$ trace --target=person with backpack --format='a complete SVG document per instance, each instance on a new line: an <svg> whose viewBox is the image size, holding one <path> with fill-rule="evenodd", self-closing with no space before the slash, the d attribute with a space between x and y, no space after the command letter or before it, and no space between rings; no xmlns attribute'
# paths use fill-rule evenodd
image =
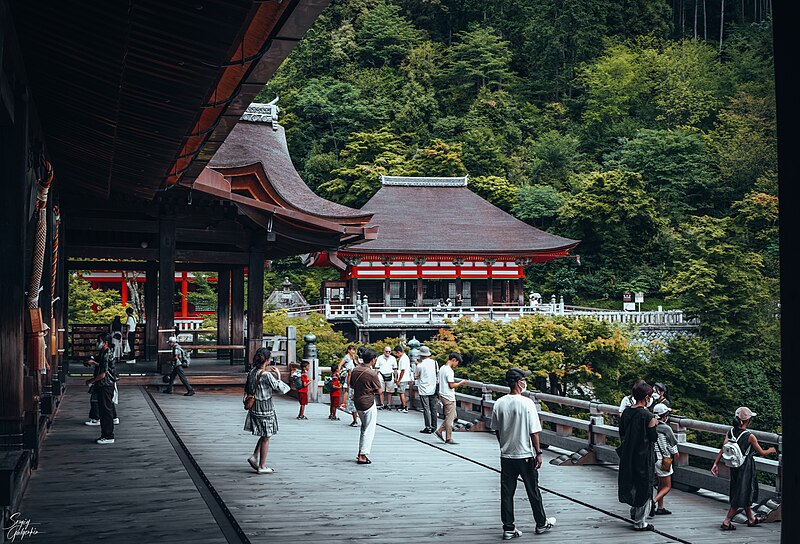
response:
<svg viewBox="0 0 800 544"><path fill-rule="evenodd" d="M330 398L330 409L329 420L340 420L336 414L341 398L342 385L339 379L339 364L335 364L331 366L331 376L324 381L323 392L329 394Z"/></svg>
<svg viewBox="0 0 800 544"><path fill-rule="evenodd" d="M173 385L176 375L188 391L183 396L193 396L195 392L185 375L184 368L188 368L190 364L190 358L187 352L179 345L175 336L168 337L168 344L172 351L172 369L167 382L167 386L162 392L170 395L173 391Z"/></svg>
<svg viewBox="0 0 800 544"><path fill-rule="evenodd" d="M725 531L737 529L730 523L732 519L740 509L744 509L748 520L746 526L753 527L764 521L764 517L754 515L752 505L758 501L758 485L754 457L755 453L764 456L776 453L776 449L772 447L763 449L754 434L747 429L753 418L757 414L747 407L739 407L735 412L733 423L711 468L712 475L717 476L719 470L718 465L721 459L730 470L730 485L729 498L730 506L727 515L720 528Z"/></svg>
<svg viewBox="0 0 800 544"><path fill-rule="evenodd" d="M93 377L86 380L86 384L91 386L91 391L97 397L98 417L101 428L101 436L95 442L102 445L114 443L114 420L116 416L113 400L117 378L114 355L110 348L111 334L106 332L99 335L97 341L98 357L90 359L89 364L96 365Z"/></svg>
<svg viewBox="0 0 800 544"><path fill-rule="evenodd" d="M305 408L309 401L308 392L308 385L310 381L308 374L309 361L302 361L300 364L300 368L292 374L292 386L296 389L300 406L298 415L296 419L301 420L305 420L309 419L304 415Z"/></svg>
<svg viewBox="0 0 800 544"><path fill-rule="evenodd" d="M289 386L282 381L279 370L274 366L270 366L271 351L267 348L262 347L257 349L254 355L251 369L247 377L245 388L245 408L248 410L243 430L248 431L259 437L253 453L247 460L248 464L259 474L270 474L275 471L271 468L266 466L266 459L268 451L270 438L278 432L278 422L272 398L274 393L285 394L290 390ZM248 400L251 405L248 409Z"/></svg>

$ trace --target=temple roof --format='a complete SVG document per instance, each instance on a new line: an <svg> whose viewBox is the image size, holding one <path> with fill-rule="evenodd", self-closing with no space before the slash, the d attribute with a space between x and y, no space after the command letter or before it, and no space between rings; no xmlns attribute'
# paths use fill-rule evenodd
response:
<svg viewBox="0 0 800 544"><path fill-rule="evenodd" d="M269 104L252 104L247 110L210 162L208 167L227 176L252 171L258 164L266 179L260 181L267 194L260 198L254 193L255 197L261 200L271 199L286 207L312 215L348 224L366 224L372 216L369 212L348 207L327 200L317 195L305 184L291 161L283 127L277 124L277 114L279 110L274 102Z"/></svg>
<svg viewBox="0 0 800 544"><path fill-rule="evenodd" d="M381 189L361 208L374 214L372 225L378 225L378 237L339 254L412 254L421 255L437 253L473 255L505 255L528 256L551 252L563 252L576 246L580 241L557 236L528 225L483 199L467 188L467 178L416 178L383 176Z"/></svg>

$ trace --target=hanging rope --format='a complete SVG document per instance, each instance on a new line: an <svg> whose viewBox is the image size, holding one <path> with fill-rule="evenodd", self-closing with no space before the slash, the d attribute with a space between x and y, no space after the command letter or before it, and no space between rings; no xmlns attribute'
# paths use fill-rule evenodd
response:
<svg viewBox="0 0 800 544"><path fill-rule="evenodd" d="M56 288L58 276L59 241L60 225L60 209L58 205L54 203L53 208L54 221L53 228L52 268L51 295L51 302L55 299Z"/></svg>
<svg viewBox="0 0 800 544"><path fill-rule="evenodd" d="M48 160L41 159L44 176L37 181L37 199L35 209L38 216L36 228L32 270L27 297L28 308L38 308L39 295L44 263L44 258L47 242L47 222L46 218L48 193L53 180L53 169Z"/></svg>

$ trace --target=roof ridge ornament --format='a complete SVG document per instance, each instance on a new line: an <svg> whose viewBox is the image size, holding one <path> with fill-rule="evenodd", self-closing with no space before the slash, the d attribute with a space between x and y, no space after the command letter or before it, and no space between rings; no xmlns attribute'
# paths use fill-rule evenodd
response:
<svg viewBox="0 0 800 544"><path fill-rule="evenodd" d="M381 175L380 179L383 186L407 186L430 187L466 187L468 183L468 175L461 177L436 177L414 176L391 176Z"/></svg>
<svg viewBox="0 0 800 544"><path fill-rule="evenodd" d="M278 115L281 109L276 105L280 96L276 96L275 99L268 103L251 103L243 114L240 119L246 121L264 123L270 123L273 130L277 131L278 125Z"/></svg>

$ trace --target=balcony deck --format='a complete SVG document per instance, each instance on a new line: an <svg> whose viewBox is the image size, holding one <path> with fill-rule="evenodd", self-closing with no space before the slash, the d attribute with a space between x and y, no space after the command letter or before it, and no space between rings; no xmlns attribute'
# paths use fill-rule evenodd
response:
<svg viewBox="0 0 800 544"><path fill-rule="evenodd" d="M182 542L323 542L327 543L394 542L482 543L500 541L498 451L495 438L487 432L457 432L458 445L448 447L431 435L420 435L422 414L381 411L370 465L355 464L359 430L348 426L349 416L339 411L341 421L327 420L328 405L311 403L307 408L308 421L295 420L298 406L293 397L275 399L281 430L271 441L268 462L277 472L271 475L255 475L245 461L254 446L256 438L241 430L244 418L239 388L199 389L197 396L165 395L137 386L121 386L116 443L107 447L94 444L99 428L84 426L89 403L83 388L71 382L43 449L38 469L32 474L20 512L40 533L26 538L31 542L91 542L113 538L117 543ZM635 533L627 516L628 507L616 500L616 468L605 466L556 466L548 463L559 451L546 451L540 478L547 513L559 520L551 533L533 537L533 521L523 488L519 487L516 499L517 527L536 542L717 542L723 537L718 527L727 509L726 498L710 492L686 493L674 489L667 498L667 506L675 514L653 518L657 533ZM752 529L740 524L737 531L724 534L727 542L780 542L781 523L768 523Z"/></svg>

